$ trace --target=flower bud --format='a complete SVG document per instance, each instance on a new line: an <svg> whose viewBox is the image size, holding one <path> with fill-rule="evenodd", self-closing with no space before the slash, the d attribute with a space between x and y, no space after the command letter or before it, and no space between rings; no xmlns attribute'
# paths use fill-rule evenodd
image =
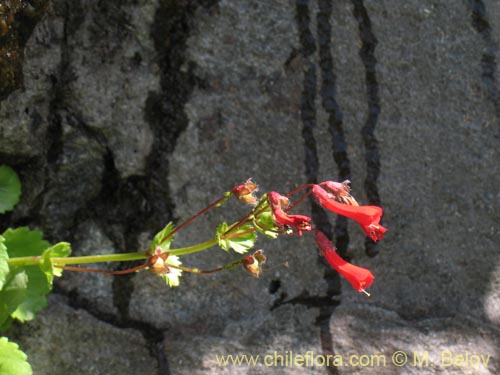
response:
<svg viewBox="0 0 500 375"><path fill-rule="evenodd" d="M257 203L257 199L254 193L258 191L258 186L249 178L244 184L240 184L233 188L231 192L242 202L247 204L254 205Z"/></svg>
<svg viewBox="0 0 500 375"><path fill-rule="evenodd" d="M264 256L264 252L262 249L258 249L260 250L255 251L253 255L253 256L260 264L264 264L265 263L267 259L265 255Z"/></svg>
<svg viewBox="0 0 500 375"><path fill-rule="evenodd" d="M254 276L259 277L262 272L262 263L263 265L266 261L266 257L264 255L263 250L258 250L252 255L248 256L243 259L242 263L245 270Z"/></svg>
<svg viewBox="0 0 500 375"><path fill-rule="evenodd" d="M170 286L179 286L179 279L182 275L181 262L178 256L171 255L167 252L163 251L160 246L157 246L154 255L151 255L149 259L149 270L154 273L160 275L166 282Z"/></svg>
<svg viewBox="0 0 500 375"><path fill-rule="evenodd" d="M167 252L162 252L161 248L157 247L155 251L155 255L151 256L149 262L150 260L150 264L149 268L151 272L158 274L168 274L170 271L166 261L168 257L169 253Z"/></svg>

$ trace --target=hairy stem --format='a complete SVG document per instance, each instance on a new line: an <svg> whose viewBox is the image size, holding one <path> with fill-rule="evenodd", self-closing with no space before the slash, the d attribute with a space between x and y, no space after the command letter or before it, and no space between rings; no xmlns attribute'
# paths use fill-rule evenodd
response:
<svg viewBox="0 0 500 375"><path fill-rule="evenodd" d="M171 232L166 236L163 238L160 244L164 243L167 240L180 230L188 225L211 209L217 207L219 207L231 196L231 192L227 192L227 193L196 214L178 226Z"/></svg>

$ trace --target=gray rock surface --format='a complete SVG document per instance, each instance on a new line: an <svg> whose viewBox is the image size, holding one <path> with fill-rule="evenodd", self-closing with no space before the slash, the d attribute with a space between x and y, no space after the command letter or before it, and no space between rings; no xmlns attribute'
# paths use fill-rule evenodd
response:
<svg viewBox="0 0 500 375"><path fill-rule="evenodd" d="M65 290L77 290L79 297L94 306L98 306L101 312L109 314L117 314L117 309L113 304L113 276L98 274L74 272L68 272L58 285ZM101 228L94 222L84 222L79 225L72 247L74 248L73 255L78 256L84 256L94 254L98 248L101 254L111 254L115 252L114 245L110 239L103 233ZM90 266L94 269L110 269L111 267L105 263Z"/></svg>
<svg viewBox="0 0 500 375"><path fill-rule="evenodd" d="M371 299L356 292L319 258L311 234L272 241L259 237L258 248L265 248L270 268L286 261L290 266L274 268L255 280L241 270L211 275L184 275L178 288L169 289L160 278L146 272L125 276L66 273L57 283L55 296L37 320L15 328L14 336L29 355L37 374L69 373L222 374L347 374L368 371L379 374L420 373L498 374L500 341L499 190L500 95L496 62L500 27L500 5L493 1L445 2L434 1L354 0L340 3L323 0L271 1L106 1L53 1L28 42L23 66L24 86L0 102L0 157L19 171L23 184L23 200L4 225L28 225L42 229L50 240L71 240L75 255L131 251L147 248L149 239L170 220L183 221L250 176L265 190L287 191L305 182L350 178L354 196L363 204L382 204L388 233L376 246L367 242L357 224L335 219L306 202L301 207L304 214L312 215L316 226L333 235L340 253L376 274ZM245 208L232 200L176 235L175 248L209 240L221 219L231 222L245 214ZM387 366L265 365L265 355L304 355L309 351L315 356L384 356ZM228 263L230 256L216 248L210 251L181 258L184 265L206 269ZM487 365L446 366L441 359L447 353L491 356ZM218 357L226 355L260 355L258 364L219 365ZM407 354L410 362L399 368L390 361L399 349ZM416 367L412 361L427 350L430 362ZM54 336L53 327L61 325L64 336ZM82 336L86 344L77 349Z"/></svg>
<svg viewBox="0 0 500 375"><path fill-rule="evenodd" d="M489 374L498 372L499 365L498 356L494 354L498 347L499 328L483 321L457 315L453 317L426 318L416 321L403 319L393 311L360 303L349 303L338 307L332 316L331 329L336 353L341 353L343 369L342 373L357 373L368 370L382 374L400 374L402 369L408 374L427 373L480 374ZM361 340L352 340L360 337L364 338Z"/></svg>
<svg viewBox="0 0 500 375"><path fill-rule="evenodd" d="M24 334L16 339L26 352L35 374L61 374L76 373L80 374L127 373L131 372L149 375L157 374L156 360L148 352L146 341L139 332L129 329L125 329L106 324L83 310L70 308L67 300L59 296L51 296L48 308L38 315L36 320L26 324L22 329L30 331L30 335Z"/></svg>
<svg viewBox="0 0 500 375"><path fill-rule="evenodd" d="M144 113L148 92L157 90L159 82L154 59L154 47L148 33L157 3L153 1L142 1L135 5L110 2L104 3L97 3L93 1L83 1L78 14L73 14L73 23L67 26L74 31L67 36L66 47L70 78L65 89L69 90L67 104L83 123L96 133L102 136L114 157L115 166L123 178L144 173L146 160L151 151L153 136L151 129L144 121ZM88 59L93 55L99 58Z"/></svg>

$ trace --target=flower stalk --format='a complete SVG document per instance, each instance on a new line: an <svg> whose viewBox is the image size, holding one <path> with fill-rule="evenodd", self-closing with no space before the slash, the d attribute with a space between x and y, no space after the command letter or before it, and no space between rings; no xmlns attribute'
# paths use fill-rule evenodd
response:
<svg viewBox="0 0 500 375"><path fill-rule="evenodd" d="M180 257L206 250L218 246L226 251L233 250L238 253L243 254L254 247L257 232L273 239L284 234L302 236L303 232L315 231L315 241L322 255L331 266L347 279L356 290L367 293L365 289L372 284L374 278L369 270L348 263L337 254L332 244L324 234L313 227L312 218L306 215L290 213L312 194L321 206L337 214L345 216L356 221L373 241L382 239L387 229L380 225L382 209L376 206L360 206L350 193L349 181L339 182L327 181L316 184L305 184L284 195L274 191L257 198L258 186L249 178L245 183L238 185L175 228L171 222L153 238L150 250L126 253L81 256L77 257L63 256L70 253L51 253L49 249L41 255L6 258L9 267L39 266L46 267L48 261L54 269L54 276L60 276L60 270L80 272L89 272L118 275L128 274L146 269L163 277L168 285L176 287L183 272L195 274L211 274L240 267L254 276L259 276L262 272L262 265L267 261L262 250L230 262L223 266L206 270L182 265ZM224 222L219 225L215 234L211 239L191 246L179 248L170 248L175 235L194 221L212 209L222 206L232 195L242 203L253 206L249 213L230 225ZM144 260L143 264L126 269L116 271L81 267L77 265L137 261ZM290 197L300 192L300 196L294 203L290 202Z"/></svg>

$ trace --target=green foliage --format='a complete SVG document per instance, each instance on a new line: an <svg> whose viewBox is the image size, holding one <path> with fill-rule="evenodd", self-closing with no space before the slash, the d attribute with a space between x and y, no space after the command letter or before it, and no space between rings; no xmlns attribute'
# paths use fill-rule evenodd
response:
<svg viewBox="0 0 500 375"><path fill-rule="evenodd" d="M7 261L8 258L7 249L3 243L5 241L4 237L0 235L0 290L2 290L5 280L6 277L9 271L9 267Z"/></svg>
<svg viewBox="0 0 500 375"><path fill-rule="evenodd" d="M47 305L46 296L51 289L51 285L44 271L41 267L31 266L29 267L24 267L28 280L28 284L24 301L22 302L12 314L12 317L17 319L23 322L34 318L36 312L41 310ZM31 231L26 226L14 229L8 228L3 234L5 241L4 243L8 250L10 257L39 256L49 247L49 242L42 240L42 233L39 231ZM16 272L18 267L12 267L11 272Z"/></svg>
<svg viewBox="0 0 500 375"><path fill-rule="evenodd" d="M68 256L71 253L70 244L62 242L50 247L48 242L42 239L42 233L38 231L32 231L25 227L14 229L9 229L4 232L3 237L5 238L4 245L8 250L11 258L30 256L41 256L41 261L38 265L20 267L16 266L11 267L7 275L4 287L0 292L2 299L2 304L7 297L1 293L8 293L9 299L9 309L2 309L0 313L10 315L10 317L22 321L32 320L35 316L35 313L43 309L47 304L46 295L51 291L52 287L53 277L61 275L62 269L55 268L52 263L52 258ZM0 259L2 258L0 248ZM9 321L4 317L4 321Z"/></svg>
<svg viewBox="0 0 500 375"><path fill-rule="evenodd" d="M9 166L3 165L0 168L0 213L4 213L7 211L12 210L19 200L21 192L21 184L19 179L16 173Z"/></svg>
<svg viewBox="0 0 500 375"><path fill-rule="evenodd" d="M162 249L162 252L165 252L169 250L172 242L174 238L174 236L169 237L168 239L164 241L165 237L167 237L174 229L174 224L170 221L162 230L155 235L152 241L151 248L151 252L154 253L156 249L157 245L158 246Z"/></svg>
<svg viewBox="0 0 500 375"><path fill-rule="evenodd" d="M223 250L228 251L230 247L236 252L242 254L253 248L256 240L256 235L251 224L247 223L241 226L235 230L228 233L229 227L227 223L223 222L217 227L216 236L219 245Z"/></svg>
<svg viewBox="0 0 500 375"><path fill-rule="evenodd" d="M10 271L5 280L4 286L0 292L0 329L8 328L12 320L12 315L23 302L26 296L28 284L28 278L25 271L22 270Z"/></svg>
<svg viewBox="0 0 500 375"><path fill-rule="evenodd" d="M50 286L52 287L53 276L61 277L62 273L62 268L53 267L52 258L59 257L68 257L71 252L70 244L65 242L60 242L45 250L42 255L42 262L40 265L41 270L45 273Z"/></svg>
<svg viewBox="0 0 500 375"><path fill-rule="evenodd" d="M12 342L9 342L7 338L3 337L0 337L0 375L32 375L32 371L31 367L27 361L27 357L25 353L18 349L18 345Z"/></svg>
<svg viewBox="0 0 500 375"><path fill-rule="evenodd" d="M275 239L279 236L278 227L274 225L275 221L273 216L270 210L263 212L259 214L258 219L255 219L255 226L256 230L270 238Z"/></svg>
<svg viewBox="0 0 500 375"><path fill-rule="evenodd" d="M57 257L67 257L71 251L69 243L59 243L51 247L49 243L42 238L42 233L25 227L14 229L7 229L0 237L0 331L8 328L14 319L24 321L33 319L36 313L47 305L46 295L52 288L53 276L61 276L62 270L53 266L52 258ZM32 367L28 364L26 354L19 350L18 345L9 341L4 337L0 337L0 375L32 375ZM0 213L11 210L19 200L21 189L20 181L16 174L10 167L0 165ZM40 257L38 264L9 266L9 259L23 257L36 257Z"/></svg>

